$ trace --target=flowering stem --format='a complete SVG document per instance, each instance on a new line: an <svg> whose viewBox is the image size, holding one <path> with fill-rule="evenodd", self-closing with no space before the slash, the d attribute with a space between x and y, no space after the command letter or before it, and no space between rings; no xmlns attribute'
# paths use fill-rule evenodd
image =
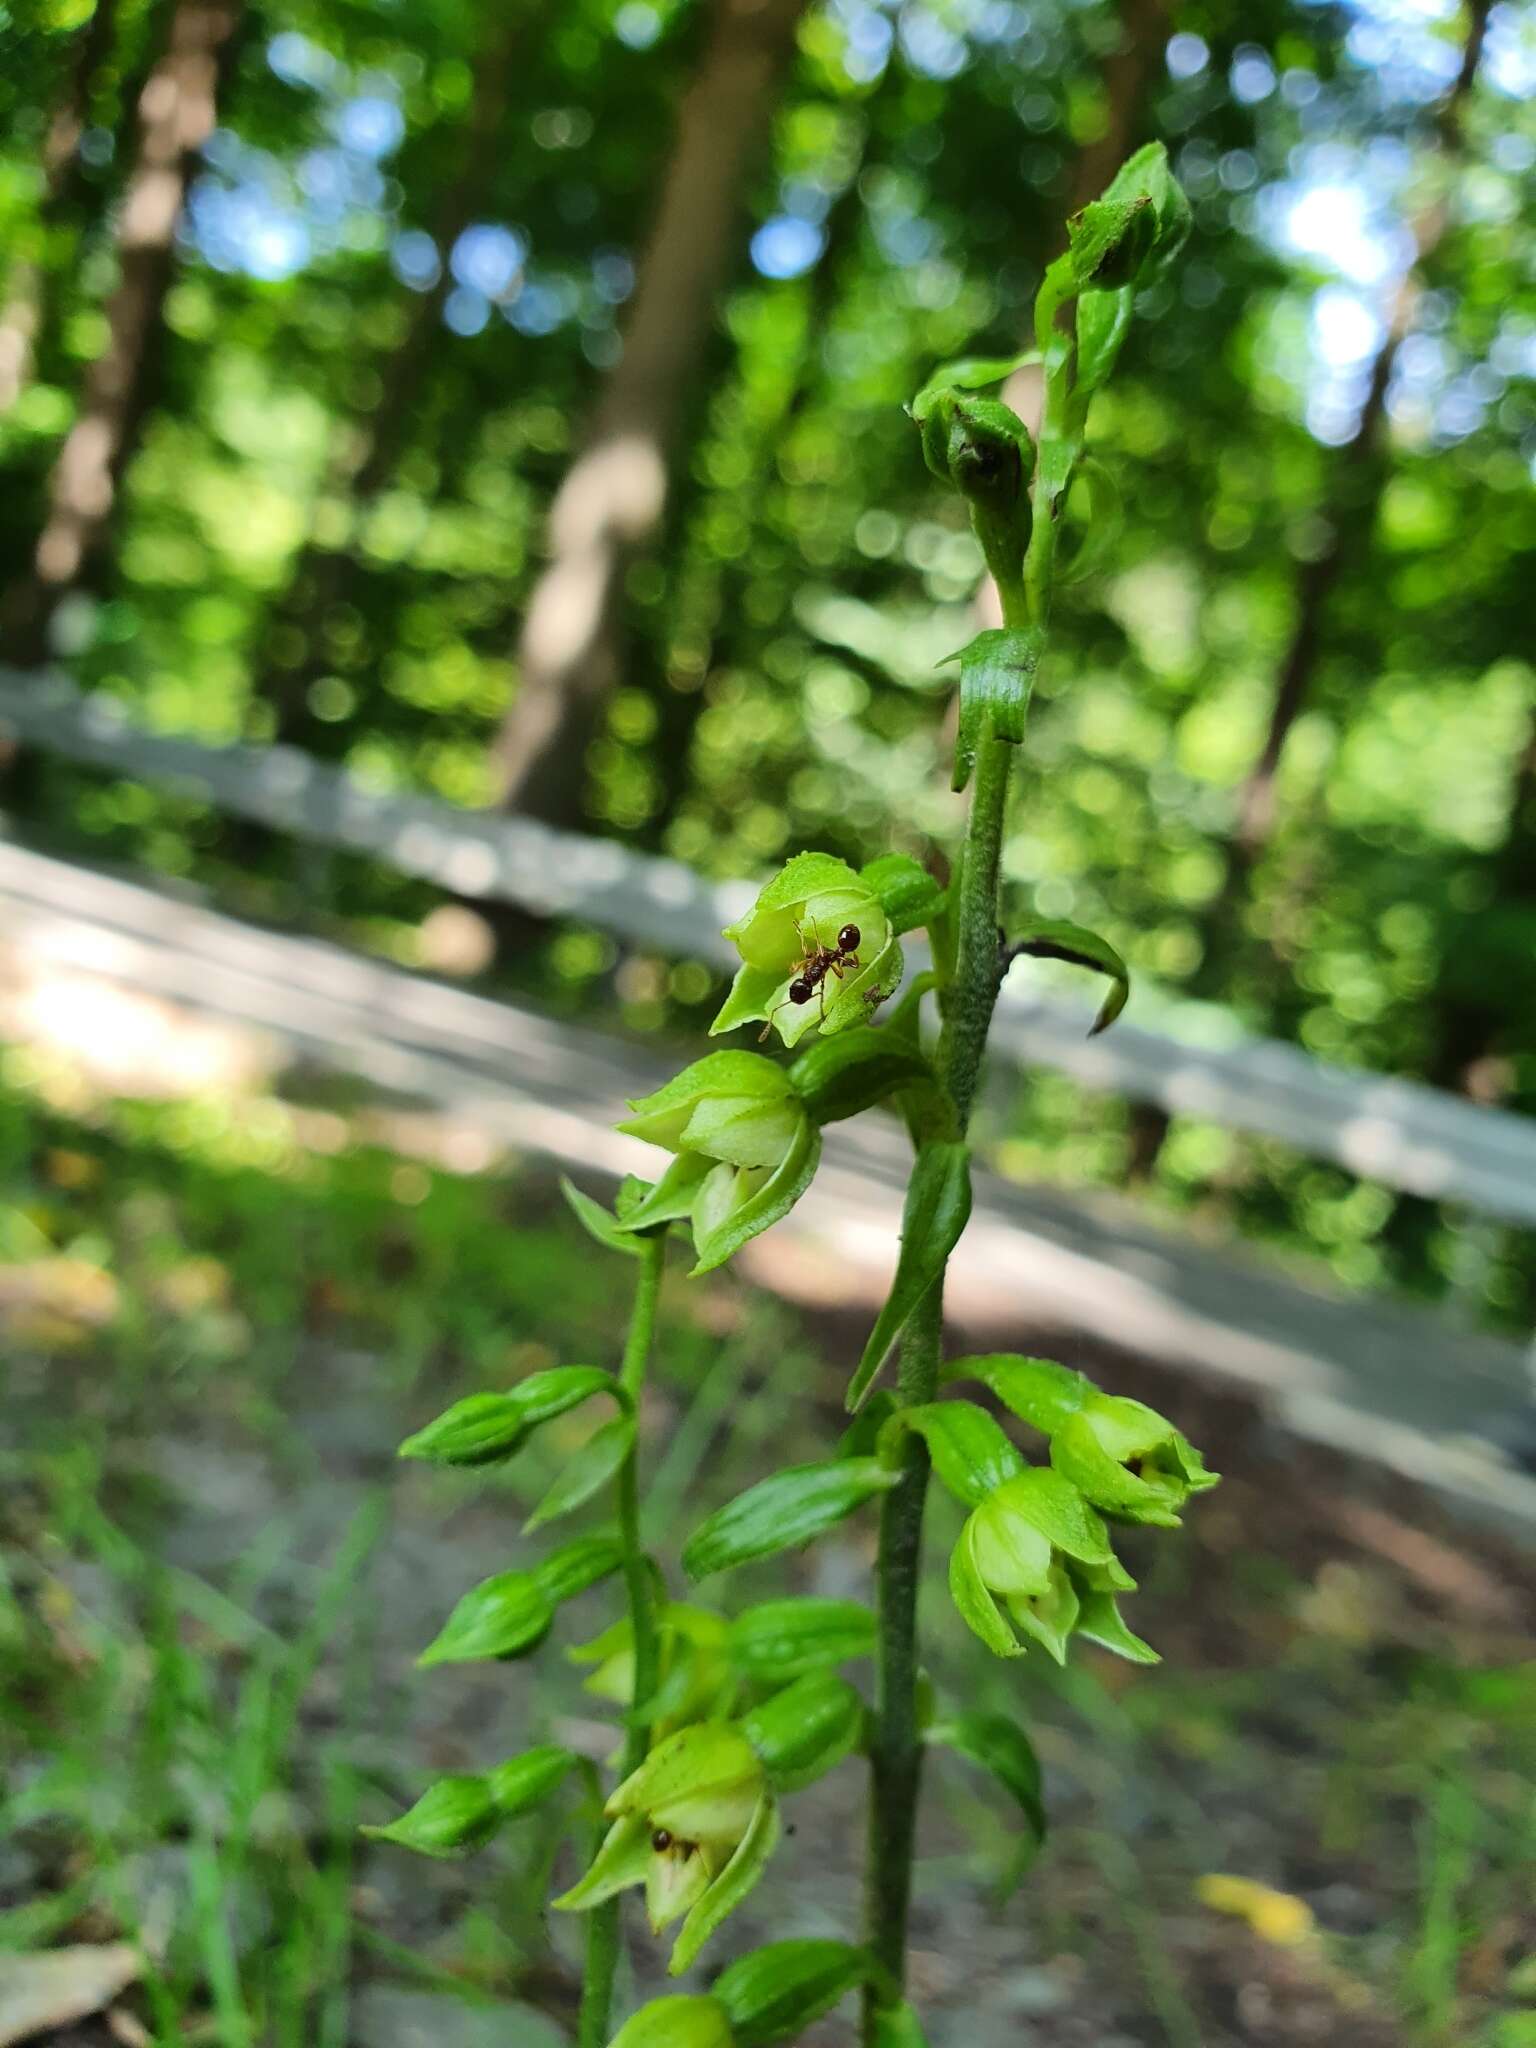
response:
<svg viewBox="0 0 1536 2048"><path fill-rule="evenodd" d="M879 1624L875 1724L871 1744L872 1790L866 1892L866 1941L891 1983L903 1983L922 1748L918 1723L916 1613L929 1456L919 1435L908 1434L903 1480L883 1500L877 1569ZM947 993L940 1055L942 1070L964 1132L977 1083L999 979L998 894L1002 835L1012 749L989 732L978 751L973 792L958 881L958 951L954 978ZM929 1402L936 1396L942 1351L943 1285L942 1275L909 1321L901 1349L898 1396L904 1407ZM887 1990L873 1986L866 1989L862 2041L872 2048ZM1005 614L1023 601L1016 584L1005 588Z"/></svg>
<svg viewBox="0 0 1536 2048"><path fill-rule="evenodd" d="M625 1740L620 1776L627 1777L645 1760L649 1730L636 1716L655 1690L657 1680L658 1642L652 1579L640 1532L637 1448L633 1443L617 1474L616 1507L633 1652L632 1713ZM593 1909L588 1916L577 2048L605 2048L609 2033L612 1993L621 1940L621 1900L616 1896ZM642 1235L640 1269L619 1376L619 1384L631 1398L637 1419L654 1332L665 1254L665 1228ZM600 1814L594 1853L607 1831Z"/></svg>

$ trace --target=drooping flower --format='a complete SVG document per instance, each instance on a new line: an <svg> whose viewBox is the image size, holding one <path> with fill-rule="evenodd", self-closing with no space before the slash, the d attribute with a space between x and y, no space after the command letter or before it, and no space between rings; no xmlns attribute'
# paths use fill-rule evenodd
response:
<svg viewBox="0 0 1536 2048"><path fill-rule="evenodd" d="M793 857L761 893L751 910L725 930L744 961L725 1003L710 1028L715 1035L752 1021L770 1023L790 1048L814 1027L832 1033L851 1023L864 1022L899 983L904 965L891 916L875 887L843 861L826 853L806 852Z"/></svg>
<svg viewBox="0 0 1536 2048"><path fill-rule="evenodd" d="M820 1132L783 1068L760 1054L724 1050L696 1062L655 1093L629 1104L634 1114L617 1128L672 1151L677 1157L654 1187L622 1217L622 1229L634 1231L679 1218L691 1223L700 1274L721 1264L747 1241L782 1218L809 1186L821 1154Z"/></svg>
<svg viewBox="0 0 1536 2048"><path fill-rule="evenodd" d="M1190 1496L1219 1484L1219 1476L1207 1470L1200 1453L1168 1420L1138 1401L1092 1390L1077 1411L1059 1422L1051 1437L1051 1465L1097 1507L1120 1519L1169 1527L1180 1526L1179 1510Z"/></svg>
<svg viewBox="0 0 1536 2048"><path fill-rule="evenodd" d="M1065 1663L1068 1640L1074 1631L1087 1632L1110 1648L1125 1648L1114 1634L1136 1643L1119 1620L1115 1598L1136 1584L1113 1555L1102 1519L1069 1481L1054 1471L1032 1468L1001 1483L967 1519L950 1562L950 1589L963 1619L999 1655L1014 1656L1036 1641L1058 1662ZM1085 1609L1094 1627L1084 1628Z"/></svg>
<svg viewBox="0 0 1536 2048"><path fill-rule="evenodd" d="M588 1910L630 1886L643 1886L650 1925L656 1932L687 1915L671 1960L673 1972L686 1968L712 1929L754 1884L778 1839L778 1805L762 1761L737 1725L718 1720L693 1724L664 1739L613 1793L605 1810L614 1823L586 1875L554 1904L564 1910Z"/></svg>

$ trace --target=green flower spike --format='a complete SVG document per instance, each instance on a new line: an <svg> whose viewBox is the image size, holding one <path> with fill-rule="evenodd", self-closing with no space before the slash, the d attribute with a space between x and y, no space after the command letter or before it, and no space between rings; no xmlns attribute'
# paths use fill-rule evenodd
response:
<svg viewBox="0 0 1536 2048"><path fill-rule="evenodd" d="M1207 1470L1200 1454L1169 1421L1141 1402L1093 1391L1076 1412L1065 1419L1051 1435L1051 1465L1097 1507L1118 1519L1167 1527L1180 1526L1179 1511L1190 1496L1219 1484L1219 1476Z"/></svg>
<svg viewBox="0 0 1536 2048"><path fill-rule="evenodd" d="M891 916L872 883L835 856L805 851L788 862L746 915L724 931L744 960L726 1001L710 1028L715 1035L752 1021L770 1023L789 1048L815 1027L829 1033L866 1020L900 982L904 963Z"/></svg>
<svg viewBox="0 0 1536 2048"><path fill-rule="evenodd" d="M605 1810L615 1822L586 1875L554 1904L563 1910L588 1910L630 1886L643 1885L651 1928L657 1932L686 1915L669 1966L674 1975L687 1968L711 1933L757 1882L778 1838L777 1804L763 1763L738 1727L726 1722L705 1722L685 1728L665 1739L612 1795Z"/></svg>
<svg viewBox="0 0 1536 2048"><path fill-rule="evenodd" d="M1065 1663L1068 1639L1081 1620L1085 1589L1110 1596L1135 1586L1113 1555L1103 1521L1073 1485L1056 1472L1032 1468L998 1486L968 1518L951 1558L949 1586L963 1619L997 1655L1020 1655L1032 1639L1060 1663Z"/></svg>
<svg viewBox="0 0 1536 2048"><path fill-rule="evenodd" d="M821 1135L784 1069L762 1055L743 1051L721 1051L693 1064L656 1093L629 1104L635 1114L617 1127L677 1154L673 1166L622 1219L621 1228L633 1232L685 1218L691 1222L700 1273L716 1268L753 1237L784 1217L810 1184L820 1157Z"/></svg>

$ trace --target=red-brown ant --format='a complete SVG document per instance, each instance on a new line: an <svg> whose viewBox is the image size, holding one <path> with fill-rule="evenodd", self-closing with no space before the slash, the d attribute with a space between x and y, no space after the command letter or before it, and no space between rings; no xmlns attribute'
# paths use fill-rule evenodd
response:
<svg viewBox="0 0 1536 2048"><path fill-rule="evenodd" d="M819 942L808 946L803 932L797 922L796 929L803 953L788 988L785 1002L777 1006L768 1019L760 1036L760 1042L768 1036L778 1009L789 1005L804 1006L820 990L822 1018L825 1018L825 980L829 974L842 981L846 969L859 967L858 950L861 940L860 928L854 923L845 924L838 933L835 946L829 947Z"/></svg>

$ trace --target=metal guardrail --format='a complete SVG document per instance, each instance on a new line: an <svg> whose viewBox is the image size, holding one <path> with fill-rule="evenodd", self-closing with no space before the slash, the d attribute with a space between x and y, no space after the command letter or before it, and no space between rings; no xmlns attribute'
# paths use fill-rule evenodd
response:
<svg viewBox="0 0 1536 2048"><path fill-rule="evenodd" d="M146 732L109 698L85 695L59 670L28 673L0 668L0 723L31 743L110 773L187 791L228 811L315 842L366 853L466 897L509 902L542 916L579 918L640 945L729 967L736 957L719 932L751 900L749 885L712 884L682 864L506 815L460 810L435 800L372 789L354 775L284 746L210 746ZM1032 997L1012 983L1004 989L991 1044L1015 1064L1051 1067L1085 1086L1272 1139L1403 1191L1452 1202L1503 1221L1536 1226L1536 1121L1469 1103L1419 1084L1333 1066L1278 1042L1238 1038L1218 1045L1179 1035L1179 1011L1169 1011L1170 1031L1156 1031L1122 1020L1100 1039L1086 1037L1090 1008Z"/></svg>

